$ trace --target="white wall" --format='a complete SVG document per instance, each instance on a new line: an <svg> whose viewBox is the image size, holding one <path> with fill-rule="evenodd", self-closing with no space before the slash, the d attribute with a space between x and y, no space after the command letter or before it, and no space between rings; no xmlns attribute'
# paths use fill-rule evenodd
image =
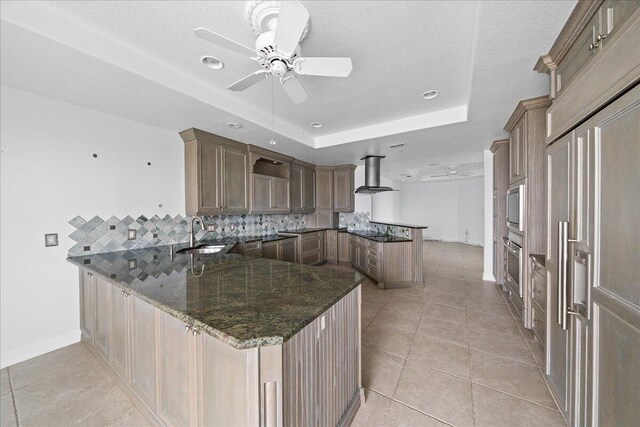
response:
<svg viewBox="0 0 640 427"><path fill-rule="evenodd" d="M493 221L494 217L493 210L493 153L489 150L484 150L483 154L484 164L484 180L483 184L484 192L483 200L485 216L484 221L484 240L483 263L483 280L490 281L496 281L493 271Z"/></svg>
<svg viewBox="0 0 640 427"><path fill-rule="evenodd" d="M0 364L4 367L79 340L78 269L65 260L67 250L74 242L66 236L74 230L66 223L78 214L88 220L96 214L105 219L110 216L168 214L184 213L184 186L183 143L176 133L2 86L1 91L0 141L1 149L1 209L0 334ZM58 233L60 246L48 248L44 247L44 233Z"/></svg>
<svg viewBox="0 0 640 427"><path fill-rule="evenodd" d="M403 184L399 194L401 198L401 204L398 220L402 222L429 226L423 232L423 238L430 239L458 242L466 242L482 246L484 239L484 232L483 177L474 177L467 179L425 182L416 184ZM468 240L465 231L469 231Z"/></svg>

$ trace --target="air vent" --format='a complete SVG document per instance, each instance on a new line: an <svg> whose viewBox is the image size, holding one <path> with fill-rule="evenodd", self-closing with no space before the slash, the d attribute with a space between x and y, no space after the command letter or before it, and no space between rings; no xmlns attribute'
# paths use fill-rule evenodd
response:
<svg viewBox="0 0 640 427"><path fill-rule="evenodd" d="M398 148L406 146L406 143L402 142L403 143L399 143L393 144L388 146L388 148Z"/></svg>

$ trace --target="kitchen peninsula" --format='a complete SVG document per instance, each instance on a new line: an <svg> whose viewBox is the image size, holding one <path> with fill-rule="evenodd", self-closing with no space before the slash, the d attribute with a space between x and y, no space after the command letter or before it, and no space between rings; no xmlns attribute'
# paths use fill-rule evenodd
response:
<svg viewBox="0 0 640 427"><path fill-rule="evenodd" d="M74 257L67 259L80 268L80 298L82 339L133 399L155 423L163 425L340 425L349 423L360 405L362 393L360 374L360 284L363 279L359 274L257 257L226 254L234 245L229 243L220 254L201 256L175 253L170 246Z"/></svg>

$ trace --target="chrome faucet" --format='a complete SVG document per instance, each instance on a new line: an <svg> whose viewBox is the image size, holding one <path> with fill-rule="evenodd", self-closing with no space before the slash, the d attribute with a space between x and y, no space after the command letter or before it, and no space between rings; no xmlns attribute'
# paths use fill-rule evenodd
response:
<svg viewBox="0 0 640 427"><path fill-rule="evenodd" d="M194 216L191 221L190 224L189 233L190 243L190 247L194 247L195 243L195 234L193 231L194 222L197 220L200 221L201 231L206 231L205 227L204 222L201 217L197 216Z"/></svg>

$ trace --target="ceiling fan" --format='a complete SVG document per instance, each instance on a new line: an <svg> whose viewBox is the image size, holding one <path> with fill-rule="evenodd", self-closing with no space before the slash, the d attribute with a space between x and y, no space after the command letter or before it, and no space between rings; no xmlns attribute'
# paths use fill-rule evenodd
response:
<svg viewBox="0 0 640 427"><path fill-rule="evenodd" d="M430 178L437 177L451 177L449 178L457 177L461 177L470 176L469 174L465 174L458 171L453 167L444 173L434 175L430 175Z"/></svg>
<svg viewBox="0 0 640 427"><path fill-rule="evenodd" d="M295 75L306 75L336 77L347 77L353 68L351 58L343 57L301 57L299 42L306 34L308 27L309 14L306 8L297 1L281 1L277 13L277 19L270 19L266 30L259 35L255 44L255 50L234 41L224 36L201 27L194 30L197 37L240 54L244 55L259 63L262 68L240 80L227 88L233 91L242 91L250 87L268 77L278 77L285 91L295 104L300 104L308 99L308 94Z"/></svg>

